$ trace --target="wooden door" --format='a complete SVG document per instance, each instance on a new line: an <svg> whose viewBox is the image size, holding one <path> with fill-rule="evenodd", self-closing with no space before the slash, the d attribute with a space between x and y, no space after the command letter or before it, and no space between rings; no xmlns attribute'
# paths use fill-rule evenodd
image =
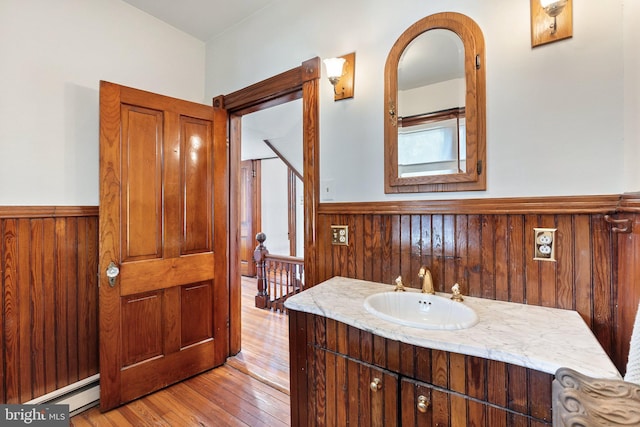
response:
<svg viewBox="0 0 640 427"><path fill-rule="evenodd" d="M100 287L99 297L101 410L106 410L223 363L228 352L228 317L227 214L228 186L226 142L226 114L223 109L175 99L101 81L100 102ZM111 284L106 272L111 264L114 278Z"/></svg>
<svg viewBox="0 0 640 427"><path fill-rule="evenodd" d="M259 189L260 183L260 160L246 160L241 162L240 171L241 186L240 205L240 269L241 275L245 276L256 277L256 268L253 253L257 244L255 238L260 222L260 193Z"/></svg>

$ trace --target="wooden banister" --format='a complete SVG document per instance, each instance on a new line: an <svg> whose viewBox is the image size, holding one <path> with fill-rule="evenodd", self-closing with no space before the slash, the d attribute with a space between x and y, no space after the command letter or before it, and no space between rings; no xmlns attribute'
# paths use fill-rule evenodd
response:
<svg viewBox="0 0 640 427"><path fill-rule="evenodd" d="M259 243L254 252L254 261L256 262L257 272L257 294L255 297L255 304L257 308L266 308L268 297L266 273L266 257L269 253L264 244L266 240L266 235L261 232L256 235L256 239Z"/></svg>
<svg viewBox="0 0 640 427"><path fill-rule="evenodd" d="M284 301L291 295L301 292L304 288L304 259L290 256L269 254L268 250L264 244L267 236L263 233L257 233L256 238L259 243L254 252L254 260L256 261L257 273L257 294L255 298L255 303L257 308L271 309L278 310L285 312Z"/></svg>

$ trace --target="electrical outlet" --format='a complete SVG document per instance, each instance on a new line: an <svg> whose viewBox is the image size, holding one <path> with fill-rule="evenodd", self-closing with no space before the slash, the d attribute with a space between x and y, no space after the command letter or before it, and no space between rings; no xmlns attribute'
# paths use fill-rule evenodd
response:
<svg viewBox="0 0 640 427"><path fill-rule="evenodd" d="M534 260L555 261L555 234L558 229L546 228L534 228Z"/></svg>
<svg viewBox="0 0 640 427"><path fill-rule="evenodd" d="M348 246L348 226L344 225L331 225L332 239L332 245L341 245Z"/></svg>

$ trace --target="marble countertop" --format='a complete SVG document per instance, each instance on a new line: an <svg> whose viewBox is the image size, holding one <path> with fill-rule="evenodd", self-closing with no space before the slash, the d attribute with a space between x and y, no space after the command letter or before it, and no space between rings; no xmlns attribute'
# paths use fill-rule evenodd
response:
<svg viewBox="0 0 640 427"><path fill-rule="evenodd" d="M368 312L364 307L364 299L371 294L394 290L393 286L379 283L341 277L334 277L286 300L285 305L288 309L325 316L383 337L423 347L479 357L513 364L552 374L561 367L568 367L589 376L602 378L621 379L620 374L587 325L576 311L550 308L464 296L464 304L474 309L479 317L478 323L471 328L459 330L426 330L401 325L381 319Z"/></svg>

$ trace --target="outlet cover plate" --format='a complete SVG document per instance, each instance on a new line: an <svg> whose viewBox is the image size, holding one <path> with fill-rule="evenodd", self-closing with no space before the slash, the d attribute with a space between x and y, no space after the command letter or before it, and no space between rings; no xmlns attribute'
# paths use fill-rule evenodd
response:
<svg viewBox="0 0 640 427"><path fill-rule="evenodd" d="M555 255L556 237L556 233L557 229L553 228L534 228L534 260L549 261L556 261Z"/></svg>
<svg viewBox="0 0 640 427"><path fill-rule="evenodd" d="M332 225L331 227L332 245L337 245L348 246L349 236L348 229L348 225Z"/></svg>

